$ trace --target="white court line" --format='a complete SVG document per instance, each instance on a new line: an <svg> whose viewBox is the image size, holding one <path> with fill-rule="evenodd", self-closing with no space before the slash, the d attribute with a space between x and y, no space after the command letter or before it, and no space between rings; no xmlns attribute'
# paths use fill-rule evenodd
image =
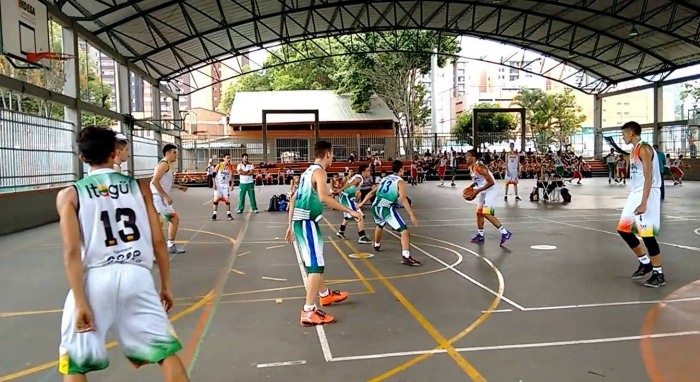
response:
<svg viewBox="0 0 700 382"><path fill-rule="evenodd" d="M574 224L547 219L543 218L539 218L540 220L552 223L557 223L577 228L589 230L617 236L620 235L616 232L607 231L589 227ZM700 248L696 247L664 242L660 241L656 241L660 244L679 248L694 251L700 252Z"/></svg>
<svg viewBox="0 0 700 382"><path fill-rule="evenodd" d="M453 266L447 263L412 243L411 246L426 255L438 262L458 275L495 296L499 297L499 294L495 291L457 269ZM461 249L483 260L495 269L497 269L493 263L488 259L482 256L476 252L453 243L420 235L413 234L412 236L419 237L439 242L450 245L456 248ZM501 300L520 310L526 309L503 295L500 295ZM391 231L386 231L391 235L400 240L400 236Z"/></svg>
<svg viewBox="0 0 700 382"><path fill-rule="evenodd" d="M274 367L287 366L298 365L302 365L306 364L306 360L297 360L299 361L278 362L274 363L258 364L255 366L258 368L265 368Z"/></svg>
<svg viewBox="0 0 700 382"><path fill-rule="evenodd" d="M542 311L561 310L587 308L621 306L642 305L663 303L665 304L672 303L700 301L700 297L689 297L687 298L661 300L632 301L622 302L600 303L582 304L570 305L552 306L525 308L524 312L535 311ZM511 312L514 310L508 309L497 310L491 311L493 313L504 313ZM484 314L486 311L482 311Z"/></svg>
<svg viewBox="0 0 700 382"><path fill-rule="evenodd" d="M333 359L332 355L325 331L323 325L316 325L316 328L324 358L327 363ZM297 247L296 239L293 243L294 249L302 279L305 286L307 285L307 276L305 268L299 251Z"/></svg>
<svg viewBox="0 0 700 382"><path fill-rule="evenodd" d="M593 344L610 343L662 338L690 336L700 335L700 331L688 331L684 332L664 333L657 334L603 338L595 339L552 342L530 343L522 344L502 345L460 348L454 349L458 352L474 352L500 350L525 349L576 345ZM355 356L339 357L331 359L334 362L379 359L394 357L417 356L415 355L447 353L446 349L434 349L430 350L398 352Z"/></svg>
<svg viewBox="0 0 700 382"><path fill-rule="evenodd" d="M696 235L700 235L700 228L698 228L694 230L694 232Z"/></svg>

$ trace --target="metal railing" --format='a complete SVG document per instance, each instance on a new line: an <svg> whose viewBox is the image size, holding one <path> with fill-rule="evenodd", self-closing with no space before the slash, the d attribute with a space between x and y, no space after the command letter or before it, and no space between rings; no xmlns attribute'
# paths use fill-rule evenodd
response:
<svg viewBox="0 0 700 382"><path fill-rule="evenodd" d="M4 109L0 109L0 193L9 193L67 185L78 179L74 167L76 162L74 148L75 139L74 126L70 123Z"/></svg>

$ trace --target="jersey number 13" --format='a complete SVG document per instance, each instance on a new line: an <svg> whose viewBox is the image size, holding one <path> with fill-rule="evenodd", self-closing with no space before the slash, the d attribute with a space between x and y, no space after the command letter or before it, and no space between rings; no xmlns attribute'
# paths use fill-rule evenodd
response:
<svg viewBox="0 0 700 382"><path fill-rule="evenodd" d="M139 240L140 238L140 232L136 224L136 214L131 208L117 208L114 221L117 223L123 222L125 229L119 230L118 235L122 242L126 243ZM106 239L104 244L108 247L117 245L117 241L114 235L112 227L112 220L107 210L101 212L100 219L103 225Z"/></svg>

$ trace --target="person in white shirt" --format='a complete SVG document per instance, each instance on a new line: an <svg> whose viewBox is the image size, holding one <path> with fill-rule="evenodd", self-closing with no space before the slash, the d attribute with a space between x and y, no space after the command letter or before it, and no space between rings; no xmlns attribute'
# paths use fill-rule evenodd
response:
<svg viewBox="0 0 700 382"><path fill-rule="evenodd" d="M129 156L128 141L126 135L119 133L116 136L117 143L116 144L116 156L114 162L113 168L116 172L123 173L122 163L125 163Z"/></svg>
<svg viewBox="0 0 700 382"><path fill-rule="evenodd" d="M237 215L243 212L245 204L246 194L250 197L250 205L254 213L258 214L257 202L256 204L254 185L254 177L253 173L254 167L248 160L248 154L245 152L242 156L242 163L239 163L237 167L237 171L239 175L239 203L237 211Z"/></svg>

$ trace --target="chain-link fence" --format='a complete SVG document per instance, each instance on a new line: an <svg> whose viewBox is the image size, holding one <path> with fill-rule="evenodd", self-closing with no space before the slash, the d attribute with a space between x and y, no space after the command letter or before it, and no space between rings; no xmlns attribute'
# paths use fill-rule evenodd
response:
<svg viewBox="0 0 700 382"><path fill-rule="evenodd" d="M660 150L671 155L671 157L676 158L680 155L694 159L697 158L697 142L700 137L700 127L696 125L674 125L672 126L665 126L660 130L659 143Z"/></svg>
<svg viewBox="0 0 700 382"><path fill-rule="evenodd" d="M0 109L0 193L16 192L42 188L54 187L69 184L77 179L74 169L75 159L75 154L73 150L75 139L74 126L70 123L4 109Z"/></svg>

